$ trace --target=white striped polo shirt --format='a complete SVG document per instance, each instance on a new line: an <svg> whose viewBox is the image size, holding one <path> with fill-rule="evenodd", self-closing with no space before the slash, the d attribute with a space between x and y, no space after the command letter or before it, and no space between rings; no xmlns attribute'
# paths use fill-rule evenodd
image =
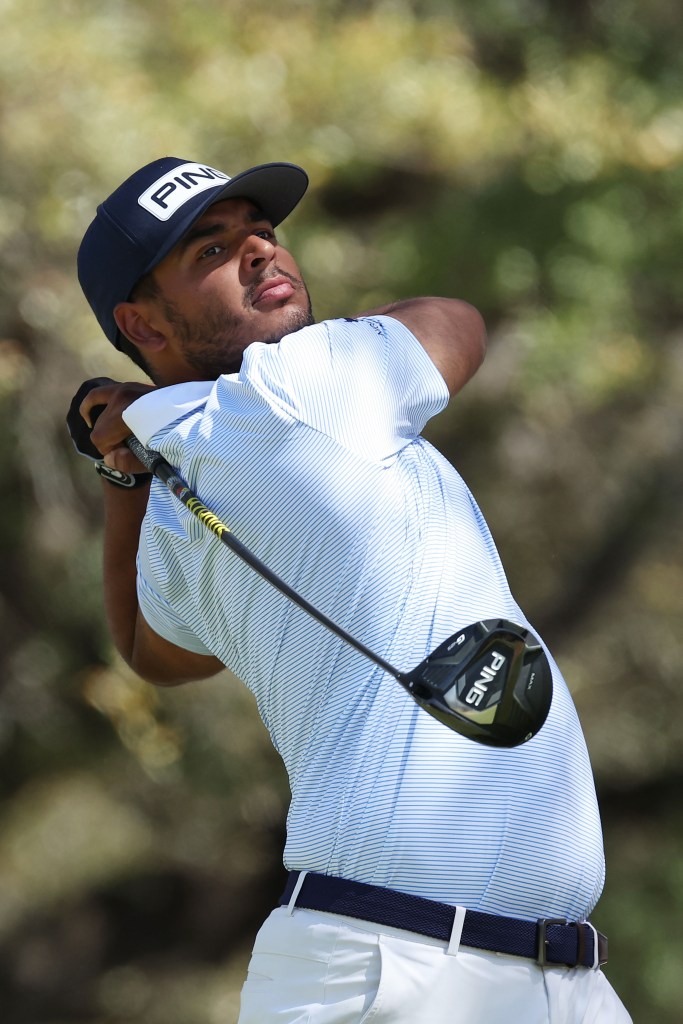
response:
<svg viewBox="0 0 683 1024"><path fill-rule="evenodd" d="M554 696L548 720L534 740L510 750L486 747L462 738L419 709L397 682L282 596L208 532L158 481L154 481L142 531L138 561L138 601L148 623L163 637L189 650L217 655L249 688L289 775L291 794L284 865L378 884L478 910L521 917L586 917L597 900L603 884L602 838L592 774L582 733L567 686L553 660ZM475 620L504 616L532 628L512 596L491 535L473 497L456 471L420 434L426 422L448 404L446 384L422 346L400 322L387 316L323 322L288 336L277 344L251 344L239 372L210 383L191 383L158 390L132 404L124 418L143 442L160 451L245 545L309 601L399 670L412 668L449 635Z"/></svg>

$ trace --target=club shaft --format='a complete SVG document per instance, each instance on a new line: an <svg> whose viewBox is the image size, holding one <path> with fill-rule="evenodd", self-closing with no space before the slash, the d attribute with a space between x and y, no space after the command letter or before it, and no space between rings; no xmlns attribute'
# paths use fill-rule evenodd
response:
<svg viewBox="0 0 683 1024"><path fill-rule="evenodd" d="M271 585L336 636L403 684L405 675L350 634L304 598L248 549L216 515L194 493L172 467L158 452L148 449L135 437L131 435L126 443L133 454L147 469L157 477L192 514L226 546Z"/></svg>

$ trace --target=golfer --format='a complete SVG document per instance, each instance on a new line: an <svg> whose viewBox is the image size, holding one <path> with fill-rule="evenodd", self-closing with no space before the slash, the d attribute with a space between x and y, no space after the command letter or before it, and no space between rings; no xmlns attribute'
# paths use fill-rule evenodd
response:
<svg viewBox="0 0 683 1024"><path fill-rule="evenodd" d="M156 479L151 482L124 443L131 433L164 456L204 501L262 561L326 615L393 665L409 669L456 631L480 620L503 618L532 629L510 591L496 548L476 502L455 469L420 435L424 427L473 376L485 355L485 332L480 315L465 301L416 297L348 318L316 322L300 269L275 232L305 193L308 177L294 164L268 164L230 176L207 165L165 157L136 171L102 203L81 244L78 261L81 286L107 338L145 369L154 385L104 382L89 392L80 409L88 427L96 406L105 406L92 431L105 503L105 599L111 634L123 658L145 679L163 686L211 676L227 665L251 691L290 780L291 794L284 862L290 877L281 901L259 930L242 995L240 1024L628 1024L630 1018L601 970L608 943L588 920L602 890L604 873L601 828L588 753L567 686L552 657L553 699L547 721L532 740L510 749L489 747L458 735L424 712L389 675L304 613L220 544Z"/></svg>

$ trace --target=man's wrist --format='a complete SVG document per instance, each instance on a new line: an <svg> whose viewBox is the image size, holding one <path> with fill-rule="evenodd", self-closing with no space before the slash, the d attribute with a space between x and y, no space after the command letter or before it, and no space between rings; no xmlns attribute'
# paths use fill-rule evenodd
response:
<svg viewBox="0 0 683 1024"><path fill-rule="evenodd" d="M147 486L150 482L153 474L146 472L135 474L128 474L112 468L108 466L103 462L95 462L95 470L102 479L115 486L129 490Z"/></svg>

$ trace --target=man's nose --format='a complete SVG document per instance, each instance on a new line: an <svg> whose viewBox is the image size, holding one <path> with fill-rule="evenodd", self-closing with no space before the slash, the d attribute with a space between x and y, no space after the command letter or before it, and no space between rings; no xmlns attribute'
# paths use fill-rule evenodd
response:
<svg viewBox="0 0 683 1024"><path fill-rule="evenodd" d="M266 268L273 259L275 255L275 247L269 239L256 235L250 235L245 241L241 257L241 262L243 270L247 273L261 272Z"/></svg>

